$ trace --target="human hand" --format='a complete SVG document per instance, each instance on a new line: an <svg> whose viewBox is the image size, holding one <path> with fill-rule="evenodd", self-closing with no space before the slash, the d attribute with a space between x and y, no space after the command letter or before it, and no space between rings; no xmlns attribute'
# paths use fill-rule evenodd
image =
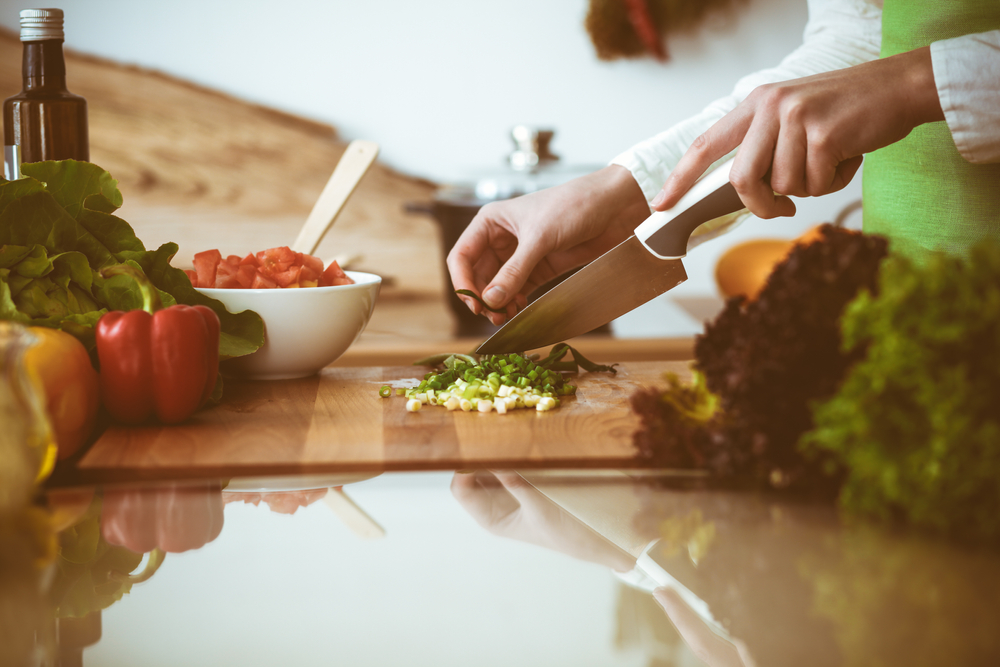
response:
<svg viewBox="0 0 1000 667"><path fill-rule="evenodd" d="M635 558L602 537L537 490L514 471L477 471L469 473L456 473L451 484L452 494L478 524L495 535L533 544L565 554L578 559L600 564L621 571L631 570L635 564Z"/></svg>
<svg viewBox="0 0 1000 667"><path fill-rule="evenodd" d="M710 165L739 146L729 179L747 208L761 219L795 214L795 205L787 196L819 196L840 190L850 182L862 163L863 155L904 138L915 126L944 118L935 85L929 47L848 68L794 80L759 86L736 108L696 139L680 161L651 205L658 211L673 207Z"/></svg>
<svg viewBox="0 0 1000 667"><path fill-rule="evenodd" d="M710 667L754 667L755 664L745 644L739 641L730 642L711 629L700 616L691 609L674 589L662 587L653 590L653 597L664 611L692 652L705 664Z"/></svg>
<svg viewBox="0 0 1000 667"><path fill-rule="evenodd" d="M498 314L487 310L471 297L460 296L474 313L484 315L498 326L525 306L527 295L537 287L573 268L586 264L627 238L635 227L649 215L649 209L641 190L629 172L621 166L613 165L562 185L508 200L490 203L481 209L458 240L448 256L447 263L455 289L469 289L482 296L490 307L506 311Z"/></svg>

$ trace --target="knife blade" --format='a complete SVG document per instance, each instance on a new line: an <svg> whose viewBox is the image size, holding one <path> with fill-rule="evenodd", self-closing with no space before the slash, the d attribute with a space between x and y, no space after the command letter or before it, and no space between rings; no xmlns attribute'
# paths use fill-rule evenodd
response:
<svg viewBox="0 0 1000 667"><path fill-rule="evenodd" d="M654 213L636 228L634 235L596 259L527 306L477 349L478 354L495 354L524 351L558 343L593 330L630 311L684 282L688 278L681 259L686 256L689 238L694 230L705 222L740 210L745 207L728 179L733 160L730 159L695 184L674 207L666 211Z"/></svg>

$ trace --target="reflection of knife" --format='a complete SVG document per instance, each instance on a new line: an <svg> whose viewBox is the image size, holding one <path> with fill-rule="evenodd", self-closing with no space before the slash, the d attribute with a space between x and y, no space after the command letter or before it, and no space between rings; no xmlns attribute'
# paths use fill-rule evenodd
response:
<svg viewBox="0 0 1000 667"><path fill-rule="evenodd" d="M588 332L626 313L684 282L688 278L680 259L686 255L689 239L693 231L703 223L745 208L728 179L733 160L729 160L701 180L670 210L654 213L635 229L634 235L571 276L530 304L477 349L478 354L492 354L523 351L557 343Z"/></svg>

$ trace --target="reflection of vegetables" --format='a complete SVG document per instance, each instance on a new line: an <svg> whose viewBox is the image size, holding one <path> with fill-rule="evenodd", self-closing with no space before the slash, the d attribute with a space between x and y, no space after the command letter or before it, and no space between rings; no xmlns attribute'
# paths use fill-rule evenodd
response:
<svg viewBox="0 0 1000 667"><path fill-rule="evenodd" d="M217 483L203 485L168 485L156 488L122 489L105 489L101 519L101 534L109 543L121 545L138 553L159 549L170 554L200 548L218 537L223 526L223 504L221 486Z"/></svg>
<svg viewBox="0 0 1000 667"><path fill-rule="evenodd" d="M24 164L21 170L27 177L10 182L0 179L0 319L67 330L90 345L95 324L105 309L130 310L141 307L141 298L132 282L123 276L105 280L94 272L116 264L131 263L142 270L159 290L166 305L177 303L206 305L214 310L221 321L220 354L225 358L252 353L264 343L262 319L251 311L230 315L222 304L195 291L183 271L169 266L178 246L167 243L154 251L147 251L127 222L111 214L122 204L122 197L112 176L94 164L67 160Z"/></svg>
<svg viewBox="0 0 1000 667"><path fill-rule="evenodd" d="M94 427L99 406L98 389L98 376L84 347L77 339L65 332L41 327L32 327L29 331L39 340L25 352L25 362L28 369L37 375L44 389L46 398L46 408L58 447L58 458L63 459L74 453L86 442Z"/></svg>
<svg viewBox="0 0 1000 667"><path fill-rule="evenodd" d="M301 507L305 507L328 495L329 488L319 488L294 491L257 493L258 492L223 492L222 497L225 503L240 502L257 506L262 500L271 511L278 513L293 514Z"/></svg>
<svg viewBox="0 0 1000 667"><path fill-rule="evenodd" d="M829 540L800 554L794 568L813 591L809 609L800 613L829 622L838 645L841 665L995 665L1000 654L1000 636L995 629L1000 604L1000 583L995 556L983 550L958 550L941 543L913 536L897 536L861 525L854 525L835 540ZM791 547L801 549L801 541Z"/></svg>
<svg viewBox="0 0 1000 667"><path fill-rule="evenodd" d="M135 280L144 299L142 310L108 312L99 321L96 334L97 349L101 365L101 392L105 406L116 420L126 423L141 423L154 414L163 423L175 423L185 420L207 401L214 389L218 373L219 319L209 307L176 305L163 309L156 291L141 273L128 266L106 268L102 273L106 276L124 273Z"/></svg>
<svg viewBox="0 0 1000 667"><path fill-rule="evenodd" d="M0 665L28 665L55 664L44 659L49 648L53 645L51 609L47 607L43 593L52 579L57 545L46 510L33 506L26 506L13 511L8 507L0 507L0 601Z"/></svg>
<svg viewBox="0 0 1000 667"><path fill-rule="evenodd" d="M850 372L837 394L816 410L816 428L804 440L814 452L833 453L848 471L840 501L852 511L886 517L898 513L914 523L968 536L1000 540L1000 244L985 244L975 247L967 258L934 257L922 268L899 256L886 262L879 281L878 296L866 292L848 307L843 320L844 348L851 354L867 354Z"/></svg>
<svg viewBox="0 0 1000 667"><path fill-rule="evenodd" d="M162 561L162 554L151 553L147 566L138 577L128 575L142 563L143 555L110 544L102 538L100 524L101 498L95 497L82 521L58 534L59 546L56 578L51 588L50 597L58 617L83 617L90 613L109 607L130 591L133 584L146 579L153 573Z"/></svg>
<svg viewBox="0 0 1000 667"><path fill-rule="evenodd" d="M704 447L703 458L715 473L748 477L782 486L809 475L822 479L823 459L806 460L797 449L798 437L812 426L811 402L832 396L848 367L861 353L843 354L840 350L839 317L845 306L862 288L874 289L878 267L886 252L886 240L825 226L822 241L796 246L785 261L779 264L756 300L731 299L721 314L695 343L696 367L704 374L708 390L718 396L720 410L706 425L707 434L697 436ZM663 428L662 439L645 447L655 458L676 459L673 449L690 446L691 430ZM657 402L638 404L644 415L657 409ZM646 421L651 423L660 418L652 415ZM658 405L668 406L671 401L663 400Z"/></svg>

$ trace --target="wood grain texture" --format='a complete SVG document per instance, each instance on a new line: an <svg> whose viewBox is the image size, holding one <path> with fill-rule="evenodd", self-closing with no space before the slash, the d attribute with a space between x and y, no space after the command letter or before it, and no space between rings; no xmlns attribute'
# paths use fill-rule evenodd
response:
<svg viewBox="0 0 1000 667"><path fill-rule="evenodd" d="M688 373L687 364L680 362L635 362L621 365L618 374L584 373L577 378L579 391L555 411L516 410L506 414L450 411L426 405L419 413L407 413L403 398L381 399L377 389L386 382L423 376L424 367L327 368L319 376L298 380L263 382L228 382L224 403L201 412L185 424L167 427L110 427L80 460L76 471L82 479L100 481L178 477L218 477L393 470L437 470L492 467L543 468L642 467L635 458L631 440L639 419L629 411L628 398L639 387L660 384L663 372Z"/></svg>
<svg viewBox="0 0 1000 667"><path fill-rule="evenodd" d="M240 254L292 243L347 145L333 127L254 104L154 71L66 51L68 89L87 98L92 161L110 171L118 181L126 202L118 214L130 223L148 248L173 240L181 246L174 265L190 266L194 252L219 247L224 254ZM412 291L441 294L444 283L438 229L428 218L404 213L405 202L430 200L435 184L399 173L377 162L368 172L316 253L326 260L345 253L363 257L355 268L377 272ZM16 33L0 27L0 97L5 98L21 90L22 47Z"/></svg>

